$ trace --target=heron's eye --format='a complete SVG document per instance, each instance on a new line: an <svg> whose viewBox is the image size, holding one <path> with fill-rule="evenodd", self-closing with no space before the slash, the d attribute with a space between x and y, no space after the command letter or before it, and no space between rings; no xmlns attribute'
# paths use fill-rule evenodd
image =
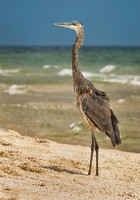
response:
<svg viewBox="0 0 140 200"><path fill-rule="evenodd" d="M76 22L73 22L73 25L76 25Z"/></svg>

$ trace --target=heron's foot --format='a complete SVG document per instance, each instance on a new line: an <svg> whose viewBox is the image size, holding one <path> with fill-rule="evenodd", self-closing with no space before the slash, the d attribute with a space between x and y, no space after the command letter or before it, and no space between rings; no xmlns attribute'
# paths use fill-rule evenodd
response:
<svg viewBox="0 0 140 200"><path fill-rule="evenodd" d="M96 176L99 176L99 173L96 172Z"/></svg>
<svg viewBox="0 0 140 200"><path fill-rule="evenodd" d="M95 176L99 176L99 173L96 173ZM89 170L88 175L91 175L91 171L90 172Z"/></svg>
<svg viewBox="0 0 140 200"><path fill-rule="evenodd" d="M88 175L91 175L91 171L90 172L89 170Z"/></svg>

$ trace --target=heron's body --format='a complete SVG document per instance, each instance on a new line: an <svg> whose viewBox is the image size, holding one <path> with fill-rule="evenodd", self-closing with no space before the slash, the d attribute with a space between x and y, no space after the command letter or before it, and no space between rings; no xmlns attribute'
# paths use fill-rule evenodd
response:
<svg viewBox="0 0 140 200"><path fill-rule="evenodd" d="M110 108L109 103L109 99L106 95L106 93L101 91L97 90L89 80L85 78L80 70L79 66L78 55L78 49L82 46L84 38L84 30L82 24L77 21L75 21L70 23L56 24L55 25L67 27L76 30L77 36L77 38L72 50L72 65L73 81L74 89L76 93L77 97L77 107L78 107L88 126L92 134L91 156L90 162L89 173L90 174L91 173L91 169L93 153L94 148L95 148L96 154L96 175L98 175L98 148L99 148L93 131L98 130L104 132L111 140L113 146L115 147L116 145L121 143L120 136L120 134L118 126L118 120L111 109Z"/></svg>

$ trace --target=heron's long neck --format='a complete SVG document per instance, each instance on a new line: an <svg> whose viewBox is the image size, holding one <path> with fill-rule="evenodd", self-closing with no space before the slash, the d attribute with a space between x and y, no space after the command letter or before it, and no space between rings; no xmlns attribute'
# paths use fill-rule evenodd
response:
<svg viewBox="0 0 140 200"><path fill-rule="evenodd" d="M82 25L77 32L77 38L75 44L73 45L72 54L72 72L73 74L74 88L77 84L77 82L80 77L83 76L81 72L79 67L78 54L78 49L82 46L84 38L84 31Z"/></svg>

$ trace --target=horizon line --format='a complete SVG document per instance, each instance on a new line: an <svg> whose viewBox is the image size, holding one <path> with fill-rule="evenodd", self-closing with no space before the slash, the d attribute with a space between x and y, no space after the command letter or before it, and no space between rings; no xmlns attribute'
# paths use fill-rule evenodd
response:
<svg viewBox="0 0 140 200"><path fill-rule="evenodd" d="M0 49L2 47L72 47L72 45L40 45L36 44L38 45L34 44L31 45L23 44L18 45L20 44L16 45L0 45ZM84 45L80 48L87 47L135 47L139 48L140 46L140 45Z"/></svg>

